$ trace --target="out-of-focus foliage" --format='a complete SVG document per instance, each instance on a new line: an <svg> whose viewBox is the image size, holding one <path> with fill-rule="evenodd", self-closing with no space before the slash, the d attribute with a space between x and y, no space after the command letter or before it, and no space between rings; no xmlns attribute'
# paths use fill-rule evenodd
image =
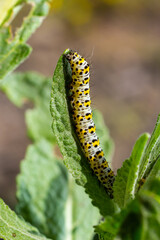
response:
<svg viewBox="0 0 160 240"><path fill-rule="evenodd" d="M50 96L51 86L51 79L39 74L32 72L28 72L26 73L14 73L7 76L1 86L1 90L5 93L12 103L13 102L16 106L22 106L25 102L30 102L34 103L35 108L26 110L26 121L28 129L28 134L31 139L38 142L41 138L45 138L51 142L55 142L55 138L51 131L51 117L49 109Z"/></svg>
<svg viewBox="0 0 160 240"><path fill-rule="evenodd" d="M46 102L50 100L50 95L49 91L51 88L51 79L44 76L40 74L32 72L28 72L24 73L16 72L7 77L6 77L5 81L1 84L1 89L6 95L12 103L18 107L20 107L24 104L30 101L36 105L40 104L41 101Z"/></svg>
<svg viewBox="0 0 160 240"><path fill-rule="evenodd" d="M91 18L93 11L93 7L90 1L86 0L66 0L54 0L56 1L52 1L51 6L53 10L53 11L61 13L62 17L68 20L71 24L76 25L82 25L89 21Z"/></svg>
<svg viewBox="0 0 160 240"><path fill-rule="evenodd" d="M37 227L40 231L42 233L50 238L60 240L65 239L65 218L64 214L68 195L68 182L67 171L53 152L53 148L52 144L47 141L43 139L37 143L32 145L28 147L25 159L21 162L21 166L20 173L17 179L17 197L18 203L16 207L16 212L21 215L22 215L25 220L29 222L33 225Z"/></svg>
<svg viewBox="0 0 160 240"><path fill-rule="evenodd" d="M8 73L12 71L21 63L28 57L32 49L26 42L31 35L39 27L42 22L44 18L48 13L49 7L49 3L48 5L49 0L41 0L37 2L36 0L24 0L26 1L18 0L13 1L9 0L0 1L0 79L4 78ZM12 32L12 21L16 15L21 9L25 3L31 3L31 8L28 15L24 18L20 27L15 32Z"/></svg>
<svg viewBox="0 0 160 240"><path fill-rule="evenodd" d="M17 0L11 0L13 1L9 0L1 0L0 3L0 25L1 25L4 19L10 17L11 12L14 11L11 9L15 9L13 7L17 2Z"/></svg>
<svg viewBox="0 0 160 240"><path fill-rule="evenodd" d="M129 1L125 0L96 0L92 1L88 0L52 0L51 4L51 8L54 13L58 13L62 18L66 20L71 24L76 26L85 24L92 20L94 15L106 15L110 13L110 11L115 10L120 13L124 11L129 13L132 12L136 12L136 14L143 12L150 10L150 12L157 13L158 13L158 9L160 9L160 2L155 0L145 0L147 1L139 0L133 0Z"/></svg>

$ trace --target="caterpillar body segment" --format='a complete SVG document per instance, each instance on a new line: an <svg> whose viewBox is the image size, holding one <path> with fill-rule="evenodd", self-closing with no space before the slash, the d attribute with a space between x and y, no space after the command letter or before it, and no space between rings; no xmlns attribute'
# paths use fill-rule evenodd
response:
<svg viewBox="0 0 160 240"><path fill-rule="evenodd" d="M69 87L69 98L72 110L72 116L77 134L82 148L86 156L89 161L91 167L101 183L105 186L108 193L112 198L113 195L113 184L115 177L113 172L109 166L104 156L104 153L100 145L99 139L96 134L96 128L92 118L91 102L90 95L89 80L90 82L90 69L89 65L85 59L75 51L70 50L70 52L65 55L70 64L72 72L72 81Z"/></svg>

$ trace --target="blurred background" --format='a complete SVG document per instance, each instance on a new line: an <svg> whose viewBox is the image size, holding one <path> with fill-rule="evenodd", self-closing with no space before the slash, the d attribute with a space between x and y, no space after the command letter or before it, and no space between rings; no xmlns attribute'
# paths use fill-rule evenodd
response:
<svg viewBox="0 0 160 240"><path fill-rule="evenodd" d="M18 68L18 71L37 71L47 76L52 76L56 64L59 57L67 47L77 51L88 60L91 66L91 86L92 108L100 110L103 114L106 124L115 143L115 151L112 165L115 171L121 166L123 161L129 157L131 150L136 139L141 133L146 132L152 133L160 108L159 104L160 96L160 23L160 0L132 0L128 1L120 0L54 0L51 5L51 10L49 15L34 35L30 38L29 43L33 49L31 56ZM30 142L26 134L26 129L24 115L25 110L28 106L19 109L14 106L1 91L0 94L0 117L1 121L0 130L0 190L1 196L10 206L14 206L15 202L15 178L19 171L19 163L24 157L26 148ZM19 26L24 16L28 14L31 7L27 4L13 22L13 29Z"/></svg>

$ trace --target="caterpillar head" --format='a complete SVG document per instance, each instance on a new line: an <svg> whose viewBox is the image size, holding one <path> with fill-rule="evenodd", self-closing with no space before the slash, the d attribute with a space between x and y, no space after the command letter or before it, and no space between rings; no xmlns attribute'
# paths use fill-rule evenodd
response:
<svg viewBox="0 0 160 240"><path fill-rule="evenodd" d="M69 49L68 48L68 53L64 54L64 55L68 60L72 58L71 57L73 50Z"/></svg>

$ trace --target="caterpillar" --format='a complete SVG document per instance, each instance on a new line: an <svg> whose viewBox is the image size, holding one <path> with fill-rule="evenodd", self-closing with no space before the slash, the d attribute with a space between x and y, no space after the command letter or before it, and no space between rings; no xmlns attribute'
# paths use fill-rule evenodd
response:
<svg viewBox="0 0 160 240"><path fill-rule="evenodd" d="M69 53L65 54L66 59L68 60L71 68L72 74L72 80L69 86L69 101L71 106L72 112L72 116L78 138L84 153L89 162L92 169L98 178L101 183L103 184L111 198L113 197L113 184L115 177L113 172L109 166L104 156L104 152L100 146L100 141L96 134L96 128L92 118L91 102L90 95L89 81L90 79L90 69L89 65L85 59L75 51L71 50L70 49Z"/></svg>

